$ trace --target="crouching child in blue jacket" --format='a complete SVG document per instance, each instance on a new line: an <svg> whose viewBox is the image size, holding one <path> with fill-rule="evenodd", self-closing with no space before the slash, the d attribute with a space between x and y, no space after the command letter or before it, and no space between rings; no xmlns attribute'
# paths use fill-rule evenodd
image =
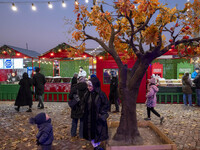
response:
<svg viewBox="0 0 200 150"><path fill-rule="evenodd" d="M38 134L36 135L37 141L37 145L40 145L42 149L43 150L51 150L52 146L53 138L54 140L53 134L53 130L51 122L51 118L46 114L42 112L42 113L37 114L37 115L29 120L31 124L37 124L37 126L39 130Z"/></svg>

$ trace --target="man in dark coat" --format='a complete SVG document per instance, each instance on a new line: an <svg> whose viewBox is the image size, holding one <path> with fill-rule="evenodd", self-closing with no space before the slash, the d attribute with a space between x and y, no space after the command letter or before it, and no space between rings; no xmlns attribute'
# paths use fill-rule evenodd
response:
<svg viewBox="0 0 200 150"><path fill-rule="evenodd" d="M200 72L195 78L193 81L195 83L196 89L197 105L198 106L200 107Z"/></svg>
<svg viewBox="0 0 200 150"><path fill-rule="evenodd" d="M109 111L111 111L111 104L115 104L116 110L113 112L119 112L119 104L118 89L118 79L115 73L113 76L112 74L112 78L110 84L110 89L109 100L109 104L110 106Z"/></svg>
<svg viewBox="0 0 200 150"><path fill-rule="evenodd" d="M23 75L23 79L21 79L19 83L20 87L15 103L15 106L19 106L18 107L14 109L18 111L19 111L21 105L22 106L29 106L29 110L28 108L27 112L31 112L32 110L31 111L32 103L32 93L31 88L32 84L32 80L29 78L27 73L24 73Z"/></svg>
<svg viewBox="0 0 200 150"><path fill-rule="evenodd" d="M36 68L36 73L33 77L33 84L35 87L35 92L36 96L39 101L38 106L38 108L43 109L44 109L44 105L43 103L42 96L44 92L44 85L46 82L45 76L44 75L40 73L40 68Z"/></svg>
<svg viewBox="0 0 200 150"><path fill-rule="evenodd" d="M100 89L100 82L98 78L96 77L92 78L88 81L88 90L84 96L85 106L84 121L83 126L84 130L83 131L83 135L84 139L91 141L92 144L95 150L100 150L100 142L108 139L108 129L107 125L108 111L109 106L107 97L105 93Z"/></svg>
<svg viewBox="0 0 200 150"><path fill-rule="evenodd" d="M69 95L69 99L72 100L73 100L74 96L77 94L78 94L79 100L71 109L72 126L71 127L71 136L74 137L76 136L77 127L78 121L80 118L79 133L79 137L82 138L83 138L83 121L84 109L85 103L84 105L83 97L85 93L87 90L87 85L85 78L86 77L80 77L77 84L74 85L71 90Z"/></svg>

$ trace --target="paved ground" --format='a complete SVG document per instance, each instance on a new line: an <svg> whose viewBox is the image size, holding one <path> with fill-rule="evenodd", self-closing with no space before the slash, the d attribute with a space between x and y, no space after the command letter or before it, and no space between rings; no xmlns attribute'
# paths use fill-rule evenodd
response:
<svg viewBox="0 0 200 150"><path fill-rule="evenodd" d="M70 138L70 126L71 122L70 113L70 109L66 103L62 103L54 102L45 103L45 110L38 110L36 107L37 102L34 102L33 108L33 112L29 113L25 112L28 107L23 107L19 113L15 111L13 106L14 102L6 102L0 101L0 149L4 149L8 150L13 149L30 149L37 150L37 146L35 144L35 135L37 132L36 126L30 125L28 122L28 118L37 114L38 113L43 111L47 113L51 116L53 122L55 141L54 139L53 150L78 150L83 149L92 150L90 143L84 140L77 138ZM176 143L179 150L200 150L200 107L184 107L180 104L158 104L155 109L162 115L165 117L165 121L163 125L159 125L159 120L156 116L152 114L152 122L172 140ZM137 104L137 112L138 120L143 120L146 116L146 108L144 104ZM111 113L109 119L109 120L118 121L121 114Z"/></svg>

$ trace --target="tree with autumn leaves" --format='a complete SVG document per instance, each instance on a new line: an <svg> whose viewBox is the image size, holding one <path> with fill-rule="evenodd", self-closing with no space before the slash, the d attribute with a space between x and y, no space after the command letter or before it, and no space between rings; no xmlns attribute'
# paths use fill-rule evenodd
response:
<svg viewBox="0 0 200 150"><path fill-rule="evenodd" d="M77 41L82 41L78 48L81 53L85 50L85 40L92 40L98 43L109 54L113 57L118 66L120 75L119 88L120 99L122 100L122 109L120 123L116 133L115 132L114 140L135 144L141 141L140 133L138 131L136 115L136 102L141 81L152 61L163 54L172 49L177 49L181 57L186 57L200 54L200 47L199 43L200 39L199 35L200 27L200 4L199 0L196 0L192 3L189 2L185 3L185 7L182 11L175 8L168 8L167 4L162 4L157 0L136 0L132 1L128 0L116 0L113 2L102 1L95 4L92 8L88 8L84 5L75 5L75 9L74 11L77 15L75 26L76 29L71 36ZM136 61L132 68L129 69L123 60L133 55L135 55ZM87 29L92 27L93 26L98 34L98 37L88 34ZM119 55L122 52L124 56ZM196 32L198 36L194 36ZM170 36L170 40L166 38Z"/></svg>

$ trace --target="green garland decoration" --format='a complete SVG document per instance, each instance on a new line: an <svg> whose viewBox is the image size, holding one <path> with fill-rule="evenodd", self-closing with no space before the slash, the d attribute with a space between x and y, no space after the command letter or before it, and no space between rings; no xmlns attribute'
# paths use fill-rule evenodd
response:
<svg viewBox="0 0 200 150"><path fill-rule="evenodd" d="M60 44L51 50L52 52L56 53L60 50L58 49L64 50L69 48L73 48L73 47L65 43L62 43Z"/></svg>
<svg viewBox="0 0 200 150"><path fill-rule="evenodd" d="M14 57L16 54L14 50L10 48L6 45L5 45L1 47L0 48L0 56L4 56L3 57L6 55L9 55L11 59L13 55Z"/></svg>

